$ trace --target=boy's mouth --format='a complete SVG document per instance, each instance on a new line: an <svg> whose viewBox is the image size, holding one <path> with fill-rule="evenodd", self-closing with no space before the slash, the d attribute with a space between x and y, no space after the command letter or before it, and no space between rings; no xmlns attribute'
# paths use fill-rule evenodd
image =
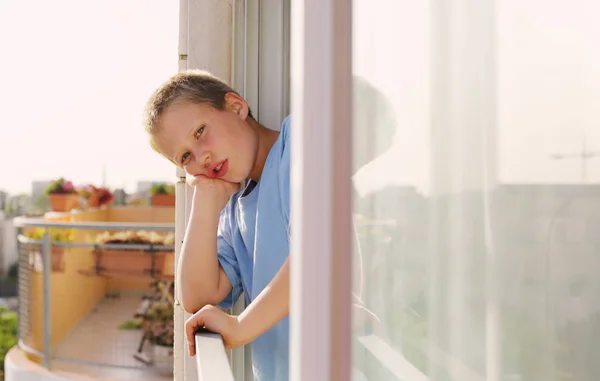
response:
<svg viewBox="0 0 600 381"><path fill-rule="evenodd" d="M228 168L228 161L227 159L225 160L217 163L211 166L209 172L210 177L215 178L220 178L224 176L227 172Z"/></svg>

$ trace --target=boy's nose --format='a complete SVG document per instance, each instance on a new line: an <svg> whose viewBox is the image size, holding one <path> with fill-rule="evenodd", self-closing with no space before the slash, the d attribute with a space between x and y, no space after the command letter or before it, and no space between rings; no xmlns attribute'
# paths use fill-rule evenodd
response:
<svg viewBox="0 0 600 381"><path fill-rule="evenodd" d="M186 172L194 176L202 175L206 175L207 171L207 169L205 165L197 160L195 160L188 162L188 163L185 167Z"/></svg>
<svg viewBox="0 0 600 381"><path fill-rule="evenodd" d="M189 169L194 171L194 173L206 175L207 173L212 161L211 162L211 157L210 153L198 153L200 154L194 155L194 159L192 165Z"/></svg>

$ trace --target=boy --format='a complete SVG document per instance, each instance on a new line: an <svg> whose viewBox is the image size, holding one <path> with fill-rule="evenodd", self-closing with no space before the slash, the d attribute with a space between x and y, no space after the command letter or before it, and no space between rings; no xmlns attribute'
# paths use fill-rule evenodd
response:
<svg viewBox="0 0 600 381"><path fill-rule="evenodd" d="M190 216L181 251L176 277L180 293L179 298L185 310L195 314L185 323L190 355L195 354L193 333L196 329L203 326L222 335L227 347L236 347L252 342L254 376L257 381L288 380L289 326L287 316L289 312L289 235L290 201L289 195L290 155L289 117L283 122L280 132L267 129L254 119L246 101L221 80L204 71L191 70L178 73L157 89L148 102L145 114L145 127L150 136L152 147L169 160L185 170L194 189ZM230 308L243 291L248 307L240 316L230 316L214 306ZM245 184L241 191L239 183Z"/></svg>

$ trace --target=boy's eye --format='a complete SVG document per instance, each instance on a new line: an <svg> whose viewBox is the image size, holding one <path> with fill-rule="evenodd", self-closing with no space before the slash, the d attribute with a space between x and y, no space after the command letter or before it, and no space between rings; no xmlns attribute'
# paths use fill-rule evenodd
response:
<svg viewBox="0 0 600 381"><path fill-rule="evenodd" d="M205 127L203 126L199 128L196 132L195 137L198 138L203 132Z"/></svg>
<svg viewBox="0 0 600 381"><path fill-rule="evenodd" d="M181 164L184 164L189 156L190 154L191 153L187 152L183 154L181 158Z"/></svg>

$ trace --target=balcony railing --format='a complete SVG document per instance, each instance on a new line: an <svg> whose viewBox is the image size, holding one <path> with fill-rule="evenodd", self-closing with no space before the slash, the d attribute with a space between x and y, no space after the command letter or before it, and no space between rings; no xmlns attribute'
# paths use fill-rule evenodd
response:
<svg viewBox="0 0 600 381"><path fill-rule="evenodd" d="M173 253L174 247L170 245L136 244L99 244L83 238L84 234L107 231L138 231L173 232L175 224L105 222L53 222L41 219L19 218L14 220L18 231L19 263L19 348L34 359L39 358L44 366L49 369L100 377L109 374L117 379L160 379L161 375L173 374L173 357L168 355L170 349L166 348L160 362L152 358L153 353L148 350L154 348L145 338L141 329L127 329L122 324L136 322L135 317L143 316L143 310L156 296L149 293L149 284L157 280L166 280L164 284L172 284L172 275L165 277L157 273L155 263L161 258L163 269L168 270L164 253ZM137 253L149 271L134 275L123 272L123 277L103 273L98 266L98 260L91 254L101 252L110 249L119 261L121 254ZM50 231L74 232L76 238L71 242L53 242ZM36 228L46 229L42 240L28 237L23 233Z"/></svg>
<svg viewBox="0 0 600 381"><path fill-rule="evenodd" d="M198 381L234 381L234 377L229 364L229 359L226 352L221 335L205 330L198 330L195 335L196 357L195 355L198 375Z"/></svg>
<svg viewBox="0 0 600 381"><path fill-rule="evenodd" d="M90 268L90 251L105 250L130 250L143 251L151 255L158 252L173 251L173 246L142 244L98 244L82 238L84 233L111 231L145 231L174 232L174 224L106 222L54 222L42 219L19 218L14 221L18 230L19 264L19 348L34 358L38 358L47 369L60 370L100 377L107 373L118 379L151 379L173 373L173 360L176 368L184 366L184 360L171 357L171 363L159 365L146 362L142 332L133 330L125 331L117 328L128 316L132 317L140 312L146 296L109 293L97 286L98 276L92 273L90 277L80 276L82 267ZM197 352L195 359L198 380L239 381L252 379L244 376L249 373L244 360L244 349L239 349L234 353L226 351L220 335L206 331L199 331L195 336ZM56 248L69 249L67 266L80 269L68 268L67 275L53 273L53 252ZM47 231L55 229L76 231L78 239L71 242L55 242ZM47 229L42 240L29 238L23 232L35 228ZM182 330L176 329L174 347L186 347ZM151 270L146 276L150 279L158 279ZM64 284L66 279L66 283L78 278L76 283Z"/></svg>

